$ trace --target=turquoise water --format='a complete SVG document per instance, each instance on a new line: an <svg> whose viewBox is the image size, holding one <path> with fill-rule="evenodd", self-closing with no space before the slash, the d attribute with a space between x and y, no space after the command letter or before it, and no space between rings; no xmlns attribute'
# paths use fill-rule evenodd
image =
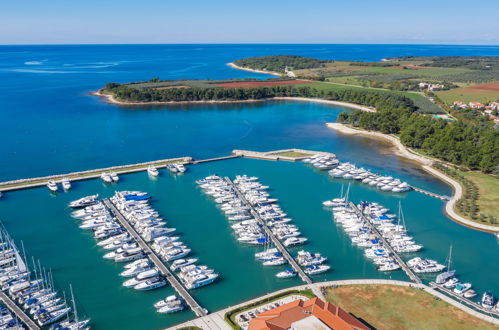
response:
<svg viewBox="0 0 499 330"><path fill-rule="evenodd" d="M121 108L86 94L109 81L124 82L158 76L164 79L189 78L239 78L264 76L228 68L224 63L246 56L278 54L296 54L326 58L371 60L400 55L499 55L499 46L315 45L139 45L128 46L0 46L0 139L0 181L172 157L185 156L207 158L225 155L234 149L269 150L294 147L335 152L342 161L349 161L376 171L393 175L422 188L446 195L452 193L448 186L427 174L413 164L402 161L379 142L359 137L340 136L326 127L324 123L334 121L343 108L302 102L272 102L237 105L218 105L134 107ZM121 266L104 260L91 235L80 230L76 221L69 216L68 202L82 196L97 193L108 197L118 189L144 190L153 195L153 205L179 232L201 261L221 273L221 281L192 292L203 306L212 311L285 287L301 284L298 279L278 280L274 276L277 269L265 268L255 262L253 256L255 249L237 244L227 221L212 201L200 192L193 181L214 173L226 176L246 174L259 176L310 241L306 250L321 252L328 257L333 270L317 279L382 278L406 279L402 271L386 275L379 273L333 222L330 213L322 208L321 201L339 195L342 181L334 180L304 164L236 159L190 166L187 174L175 177L164 171L154 182L144 172L122 176L119 185L106 186L99 180L77 182L70 192L51 195L45 187L7 193L0 201L0 219L14 238L24 243L28 252L53 271L57 284L65 290L73 283L79 304L98 329L158 329L195 317L190 311L165 316L156 314L151 304L173 292L169 287L146 293L122 288L120 276ZM366 186L354 184L350 196L354 201L367 200L379 202L395 210L401 198L405 210L407 226L416 240L427 247L421 254L444 262L450 244L454 246L455 265L462 280L471 281L479 292L489 289L499 294L497 251L499 247L493 235L473 231L454 223L443 215L441 201L413 192L399 196L381 193Z"/></svg>
<svg viewBox="0 0 499 330"><path fill-rule="evenodd" d="M99 179L75 183L73 191L52 195L44 188L31 189L9 194L8 199L0 204L3 221L13 237L24 242L31 254L41 258L42 263L53 270L58 286L66 289L72 282L80 305L93 320L96 328L149 329L165 327L195 317L190 311L169 315L158 315L151 304L173 292L169 287L145 293L121 288L120 266L104 259L92 236L79 229L77 221L71 218L66 203L80 196L98 192L103 196L111 196L116 189L141 189L153 195L152 204L193 250L201 263L209 265L222 275L220 280L207 287L191 291L202 306L212 311L282 288L302 284L298 279L280 280L273 276L281 267L264 267L254 261L253 253L259 249L237 243L228 222L212 201L197 188L195 180L214 173L230 176L243 173L259 176L264 184L270 185L272 195L279 199L281 206L293 219L310 242L305 249L322 253L328 257L333 270L313 279L317 281L356 278L378 278L407 279L402 271L389 274L378 273L373 266L334 223L329 212L321 206L323 200L337 196L341 189L341 182L300 163L277 162L245 159L235 159L190 166L188 173L176 177L163 170L155 181L143 173L123 175L118 185L105 186ZM498 245L492 235L473 231L452 222L442 214L442 201L414 192L399 196L381 193L364 185L353 184L350 195L353 201L366 200L376 201L396 211L399 198L404 206L407 227L416 240L427 247L421 254L444 262L450 243L454 246L455 265L462 279L473 283L477 290L491 289L499 293L497 277L499 266L496 260Z"/></svg>

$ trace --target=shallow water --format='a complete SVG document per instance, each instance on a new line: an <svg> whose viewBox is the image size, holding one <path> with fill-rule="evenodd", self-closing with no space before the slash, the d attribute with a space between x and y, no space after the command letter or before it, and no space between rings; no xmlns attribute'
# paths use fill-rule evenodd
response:
<svg viewBox="0 0 499 330"><path fill-rule="evenodd" d="M294 147L334 152L343 161L351 161L360 166L399 177L414 185L442 194L451 194L450 188L415 166L396 157L380 142L360 137L341 136L325 127L326 122L334 121L343 108L303 102L272 102L236 105L161 106L137 108L121 108L85 94L109 81L123 82L159 76L164 79L187 78L238 78L263 76L228 68L225 63L244 56L291 53L328 58L371 60L398 55L499 55L499 47L379 46L346 45L212 46L38 46L0 47L0 113L2 125L0 151L0 180L51 174L179 156L207 158L229 154L234 149L269 150ZM106 186L99 180L76 182L70 192L51 195L45 187L6 193L0 202L0 218L13 237L24 244L29 253L53 270L56 283L64 289L73 284L79 305L92 320L95 328L154 329L165 327L194 317L190 311L169 315L156 315L152 303L172 293L171 287L149 292L135 292L121 286L120 265L104 260L91 235L79 229L77 221L71 218L67 203L82 196L97 193L108 197L118 189L144 190L153 195L153 205L179 232L201 262L221 273L221 279L212 285L192 292L202 306L212 311L285 287L301 284L298 279L278 280L274 276L278 269L265 268L255 262L253 256L255 249L237 243L226 219L211 200L196 187L194 181L213 173L225 176L244 174L259 176L310 241L305 249L325 254L334 270L316 279L380 278L406 279L405 273L380 274L333 222L330 212L322 208L321 201L338 196L343 181L332 179L304 164L244 159L235 159L191 166L188 173L175 177L163 170L158 180L150 180L145 172L122 176L119 185ZM454 246L455 266L461 279L472 282L479 293L489 288L499 294L497 250L499 245L492 235L474 231L454 223L443 215L441 201L413 192L401 195L383 193L363 185L353 184L350 195L353 201L368 200L379 202L394 210L402 199L408 230L426 249L420 254L444 262L450 245Z"/></svg>

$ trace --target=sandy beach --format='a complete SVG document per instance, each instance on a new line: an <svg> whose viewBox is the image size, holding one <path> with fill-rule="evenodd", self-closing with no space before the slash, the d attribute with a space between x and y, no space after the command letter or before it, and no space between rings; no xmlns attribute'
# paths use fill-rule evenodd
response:
<svg viewBox="0 0 499 330"><path fill-rule="evenodd" d="M284 76L280 74L280 73L268 71L262 70L258 70L242 67L235 65L232 61L231 63L227 63L228 66L235 69L245 71L256 73L268 74L276 76Z"/></svg>
<svg viewBox="0 0 499 330"><path fill-rule="evenodd" d="M352 128L344 124L338 123L327 123L326 125L330 128L342 134L349 135L355 135L384 140L389 142L393 145L395 154L401 157L417 162L425 171L450 185L453 190L453 194L450 200L445 204L445 211L449 218L458 223L473 229L494 233L499 233L499 228L497 227L486 225L466 219L455 212L454 208L456 203L463 196L463 189L459 182L432 167L431 166L435 160L431 158L420 155L404 146L397 137L381 133L359 129Z"/></svg>

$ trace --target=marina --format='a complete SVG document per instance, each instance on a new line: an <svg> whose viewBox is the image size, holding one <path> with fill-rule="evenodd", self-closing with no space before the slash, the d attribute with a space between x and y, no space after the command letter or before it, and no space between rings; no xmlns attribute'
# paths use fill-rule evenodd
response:
<svg viewBox="0 0 499 330"><path fill-rule="evenodd" d="M308 284L313 283L309 276L305 273L289 253L282 243L276 237L268 227L264 220L262 219L260 215L254 207L246 198L241 192L237 186L230 180L227 176L225 179L228 184L232 186L234 190L242 201L251 209L251 213L253 216L259 223L265 231L267 235L282 255L288 262L297 273L302 280L303 281Z"/></svg>
<svg viewBox="0 0 499 330"><path fill-rule="evenodd" d="M105 199L103 202L111 211L122 225L137 242L146 254L165 277L171 285L185 301L197 316L203 316L207 314L206 310L199 305L176 277L172 274L168 268L143 239L128 222L116 207L109 200Z"/></svg>
<svg viewBox="0 0 499 330"><path fill-rule="evenodd" d="M175 221L175 227L189 243L191 249L202 253L202 260L223 275L223 279L200 290L187 291L200 306L212 312L303 283L300 277L276 279L277 269L256 263L254 258L257 248L244 246L235 239L227 220L197 188L195 181L215 173L230 177L243 173L261 178L262 182L272 187L272 194L309 240L303 248L311 252L319 252L334 264L334 271L323 273L311 286L317 287L324 281L341 281L346 279L407 280L405 272L380 273L332 222L330 212L323 209L320 202L339 194L341 182L297 162L302 156L288 158L274 153L319 150L336 155L340 159L410 183L416 192L399 194L387 193L358 184L352 184L351 193L359 200L375 200L394 210L402 200L411 234L424 246L421 257L433 260L445 260L450 244L455 246L455 263L462 281L472 283L477 292L498 291L497 239L490 234L473 231L449 220L442 211L442 197L451 196L451 188L388 152L377 144L356 137L346 138L325 128L324 122L332 122L347 108L285 101L239 105L154 106L122 108L102 102L85 94L110 80L121 82L147 78L153 71L162 77L183 78L199 74L211 79L263 77L259 75L227 69L225 63L248 53L247 45L216 52L205 46L168 50L199 64L177 63L163 54L155 58L153 46L137 53L138 61L132 65L125 46L117 50L96 51L91 48L76 51L26 47L29 51L10 56L5 70L38 69L21 64L39 58L49 58L54 71L70 71L70 74L6 72L5 96L1 101L5 113L4 140L24 132L18 139L1 147L4 161L0 175L5 184L1 185L0 213L6 228L53 271L55 280L64 288L72 283L94 329L158 329L183 323L196 317L189 307L178 313L159 313L153 304L178 293L171 285L147 292L123 288L122 265L103 259L102 247L97 245L90 231L81 231L68 214L67 204L84 196L99 194L100 198L109 199L116 190L138 189L159 197L152 202L160 214ZM401 53L399 45L392 55L371 46L368 56L352 51L347 55L355 59L370 60ZM188 171L183 175L167 175L166 164L171 160L185 164ZM85 68L83 64L89 61L119 63L105 70ZM115 172L120 180L116 183L105 183L100 177L103 172ZM46 186L51 178L59 188L54 194ZM234 148L248 150L240 156L231 153ZM152 164L158 171L158 176L152 175L148 169ZM263 153L265 157L249 150L276 150ZM26 92L32 93L32 98L23 97ZM15 178L37 177L26 181ZM64 189L63 181L66 177L69 182ZM141 163L152 158L162 160ZM26 118L19 122L19 112ZM115 164L130 164L123 168ZM54 61L53 51L59 54Z"/></svg>

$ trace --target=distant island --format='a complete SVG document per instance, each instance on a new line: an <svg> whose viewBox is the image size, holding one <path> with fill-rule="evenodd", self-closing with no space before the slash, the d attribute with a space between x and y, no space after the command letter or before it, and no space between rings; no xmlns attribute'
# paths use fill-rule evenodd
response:
<svg viewBox="0 0 499 330"><path fill-rule="evenodd" d="M332 61L298 56L283 55L240 59L229 64L234 68L274 74L280 77L263 80L256 79L210 80L162 80L155 78L145 81L122 84L108 83L95 94L107 97L110 102L121 104L232 102L251 102L287 98L312 99L352 106L358 110L340 113L338 121L358 128L397 135L405 146L418 150L424 154L457 165L480 170L487 173L499 172L499 131L493 127L499 120L496 113L499 109L499 57L407 57L391 58L378 62ZM483 102L471 101L464 106L456 98L472 98L475 94Z"/></svg>

